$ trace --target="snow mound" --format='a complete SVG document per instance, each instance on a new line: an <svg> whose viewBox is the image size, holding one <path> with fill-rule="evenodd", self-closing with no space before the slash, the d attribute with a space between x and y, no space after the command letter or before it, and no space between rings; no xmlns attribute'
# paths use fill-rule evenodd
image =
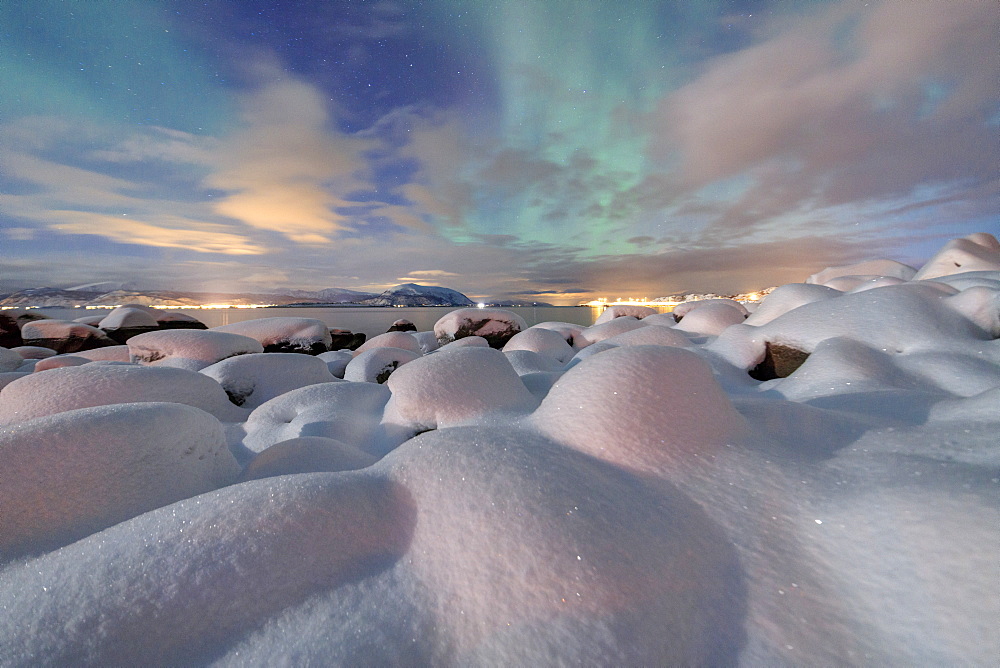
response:
<svg viewBox="0 0 1000 668"><path fill-rule="evenodd" d="M744 305L739 302L732 299L724 298L714 298L689 301L677 305L671 312L675 321L680 321L692 311L704 308L716 309L721 305L726 306L734 310L744 317L748 316L749 312Z"/></svg>
<svg viewBox="0 0 1000 668"><path fill-rule="evenodd" d="M420 354L423 352L420 345L415 337L410 333L403 331L392 331L376 336L368 340L355 351L355 355L359 354L365 351L381 347L389 347L407 350Z"/></svg>
<svg viewBox="0 0 1000 668"><path fill-rule="evenodd" d="M634 317L640 320L648 316L658 313L655 309L650 307L637 305L612 305L605 308L603 312L599 315L594 324L602 324L619 317L628 316Z"/></svg>
<svg viewBox="0 0 1000 668"><path fill-rule="evenodd" d="M238 422L244 420L247 413L230 402L221 386L214 380L200 373L166 367L144 367L126 364L104 364L93 363L79 366L57 368L23 377L9 384L0 391L0 424L8 424L86 407L139 402L170 402L184 404L201 409L224 421Z"/></svg>
<svg viewBox="0 0 1000 668"><path fill-rule="evenodd" d="M732 325L743 323L747 315L746 311L742 306L735 302L740 308L738 309L730 305L727 300L706 300L702 302L695 302L698 306L687 311L675 326L675 330L696 335L711 336L717 336L725 329Z"/></svg>
<svg viewBox="0 0 1000 668"><path fill-rule="evenodd" d="M441 345L468 336L479 336L485 338L493 348L501 349L512 336L527 328L527 323L522 317L510 311L492 308L467 308L453 311L445 315L436 322L433 329Z"/></svg>
<svg viewBox="0 0 1000 668"><path fill-rule="evenodd" d="M412 663L423 665L549 665L556 658L567 665L712 665L733 663L742 636L739 573L734 551L702 509L668 484L647 485L630 474L525 432L476 427L447 429L422 435L402 445L374 467L406 487L416 510L415 528L409 548L394 570L393 588L385 593L385 600L414 602L419 607L406 615L436 628ZM356 628L381 627L378 618L357 619L338 637L340 657L360 649ZM418 634L406 630L380 644L372 663L387 663Z"/></svg>
<svg viewBox="0 0 1000 668"><path fill-rule="evenodd" d="M36 665L40 657L52 665L146 665L152 661L166 665L204 665L212 662L224 648L270 617L321 592L382 570L406 550L413 532L413 503L400 485L360 473L306 474L253 481L228 487L148 512L18 567L0 572L0 607L6 611L0 623L0 663L7 665Z"/></svg>
<svg viewBox="0 0 1000 668"><path fill-rule="evenodd" d="M0 553L8 555L50 549L73 541L144 512L232 483L240 469L224 443L222 426L216 418L196 408L173 403L144 403L84 408L43 417L0 428Z"/></svg>
<svg viewBox="0 0 1000 668"><path fill-rule="evenodd" d="M328 369L336 378L343 379L347 364L353 359L353 355L351 351L339 350L334 351L330 351L319 354L317 358L323 360L327 365Z"/></svg>
<svg viewBox="0 0 1000 668"><path fill-rule="evenodd" d="M117 345L101 329L83 324L54 319L39 319L25 323L21 329L21 334L25 345L46 347L54 350L58 353L74 353L82 350Z"/></svg>
<svg viewBox="0 0 1000 668"><path fill-rule="evenodd" d="M877 259L849 265L829 267L808 277L804 283L810 284L827 285L831 280L843 277L867 276L888 277L909 281L914 278L917 270L914 268L896 261L885 259Z"/></svg>
<svg viewBox="0 0 1000 668"><path fill-rule="evenodd" d="M502 350L506 353L519 350L530 351L545 355L561 363L566 363L573 357L575 351L560 333L551 329L531 327L516 334L506 343Z"/></svg>
<svg viewBox="0 0 1000 668"><path fill-rule="evenodd" d="M653 345L685 347L691 345L691 340L677 328L662 326L646 326L628 331L603 340L603 344L618 346Z"/></svg>
<svg viewBox="0 0 1000 668"><path fill-rule="evenodd" d="M440 345L434 332L432 331L423 331L419 332L415 332L411 335L417 340L421 352L425 354L437 350Z"/></svg>
<svg viewBox="0 0 1000 668"><path fill-rule="evenodd" d="M555 372L564 370L564 364L553 357L529 350L507 350L503 351L508 360L519 377L529 373L546 372Z"/></svg>
<svg viewBox="0 0 1000 668"><path fill-rule="evenodd" d="M574 348L582 348L629 331L648 326L645 321L641 321L631 316L622 316L601 324L596 324L581 331L574 337Z"/></svg>
<svg viewBox="0 0 1000 668"><path fill-rule="evenodd" d="M74 356L83 358L92 361L101 361L128 362L132 361L128 345L115 345L72 353Z"/></svg>
<svg viewBox="0 0 1000 668"><path fill-rule="evenodd" d="M332 342L332 336L326 324L317 319L293 317L270 317L234 323L212 328L212 331L236 334L254 339L261 343L265 352L295 352L311 354L318 354L329 350Z"/></svg>
<svg viewBox="0 0 1000 668"><path fill-rule="evenodd" d="M1000 338L1000 288L993 288L981 286L967 288L945 300L946 304L980 327L991 338Z"/></svg>
<svg viewBox="0 0 1000 668"><path fill-rule="evenodd" d="M592 456L632 470L656 472L684 466L686 460L696 457L708 457L716 450L743 435L745 423L713 376L711 369L701 357L685 349L662 346L636 346L615 348L587 358L566 372L552 388L529 420L536 430L552 439Z"/></svg>
<svg viewBox="0 0 1000 668"><path fill-rule="evenodd" d="M362 469L371 465L377 461L377 457L353 446L334 439L317 436L303 436L275 443L255 456L248 464L240 476L240 482L290 474L318 472L335 472Z"/></svg>
<svg viewBox="0 0 1000 668"><path fill-rule="evenodd" d="M89 363L92 361L77 355L70 355L58 355L40 360L35 365L33 371L38 372L56 368L72 366L78 366Z"/></svg>
<svg viewBox="0 0 1000 668"><path fill-rule="evenodd" d="M967 272L990 271L1000 271L1000 244L994 236L984 233L980 233L952 240L945 244L928 262L923 265L913 278L915 280L924 280Z"/></svg>
<svg viewBox="0 0 1000 668"><path fill-rule="evenodd" d="M526 413L535 407L536 401L520 380L504 354L492 348L469 347L456 349L447 353L425 356L402 367L390 376L387 383L392 395L385 409L383 421L393 433L411 436L417 432L445 427L472 424L510 413Z"/></svg>
<svg viewBox="0 0 1000 668"><path fill-rule="evenodd" d="M6 372L0 371L0 390L16 380L17 380L26 376L31 372L20 372L15 370Z"/></svg>
<svg viewBox="0 0 1000 668"><path fill-rule="evenodd" d="M99 322L98 327L105 330L116 329L145 328L151 330L158 329L159 325L155 315L146 309L132 306L121 306L114 309Z"/></svg>
<svg viewBox="0 0 1000 668"><path fill-rule="evenodd" d="M349 381L373 383L385 383L390 376L401 366L420 358L420 352L391 347L377 347L365 351L354 357L345 368L344 379Z"/></svg>
<svg viewBox="0 0 1000 668"><path fill-rule="evenodd" d="M583 347L576 344L575 339L586 327L578 324L553 321L549 321L532 325L532 328L541 329L547 329L558 332L573 348Z"/></svg>
<svg viewBox="0 0 1000 668"><path fill-rule="evenodd" d="M55 351L49 348L37 346L20 346L10 349L26 360L34 359L38 360L48 358L57 355Z"/></svg>
<svg viewBox="0 0 1000 668"><path fill-rule="evenodd" d="M896 285L907 282L901 279L893 277L873 276L862 275L860 276L843 276L835 278L822 284L826 286L842 292L858 292L869 289L891 285Z"/></svg>
<svg viewBox="0 0 1000 668"><path fill-rule="evenodd" d="M260 342L250 337L213 330L185 330L165 330L143 334L130 338L127 343L131 361L143 364L154 364L166 366L178 366L194 370L200 369L230 357L243 354L260 353L264 350Z"/></svg>
<svg viewBox="0 0 1000 668"><path fill-rule="evenodd" d="M234 404L251 410L280 395L307 385L338 381L330 372L325 361L310 355L291 353L252 353L228 358L200 370L201 373L217 381Z"/></svg>
<svg viewBox="0 0 1000 668"><path fill-rule="evenodd" d="M342 442L367 453L384 454L381 442L381 422L384 408L390 396L390 390L384 385L365 383L343 383L338 382L312 385L288 392L265 403L252 412L246 422L243 445L255 452L260 452L279 442L302 437L324 437Z"/></svg>
<svg viewBox="0 0 1000 668"><path fill-rule="evenodd" d="M25 361L23 357L15 351L11 349L0 347L0 373L16 371Z"/></svg>
<svg viewBox="0 0 1000 668"><path fill-rule="evenodd" d="M490 345L487 339L480 336L469 336L451 341L443 345L439 345L438 352L445 352L466 347L476 347L489 348Z"/></svg>
<svg viewBox="0 0 1000 668"><path fill-rule="evenodd" d="M758 307L746 320L746 324L756 326L763 325L788 312L803 305L828 299L839 296L841 292L832 288L820 285L794 283L778 287L765 297Z"/></svg>

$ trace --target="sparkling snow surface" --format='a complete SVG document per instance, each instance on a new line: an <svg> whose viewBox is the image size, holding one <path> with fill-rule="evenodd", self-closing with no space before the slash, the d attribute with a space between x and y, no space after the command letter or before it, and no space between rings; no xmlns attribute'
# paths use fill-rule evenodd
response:
<svg viewBox="0 0 1000 668"><path fill-rule="evenodd" d="M884 259L829 269L772 291L757 309L716 299L684 307L675 317L621 308L591 327L549 322L529 328L498 309L463 309L443 318L434 331L379 335L358 352L260 353L274 339L314 350L324 334L296 318L241 323L241 332L166 330L130 338L131 364L118 347L36 360L37 351L0 350L0 665L615 665L996 665L1000 640L1000 242L980 233L950 242L920 270ZM775 355L789 353L796 362L768 381L751 378Z"/></svg>

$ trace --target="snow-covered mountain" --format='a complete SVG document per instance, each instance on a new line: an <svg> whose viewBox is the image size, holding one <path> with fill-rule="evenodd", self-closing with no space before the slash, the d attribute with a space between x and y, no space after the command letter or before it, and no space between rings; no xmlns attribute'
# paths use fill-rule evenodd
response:
<svg viewBox="0 0 1000 668"><path fill-rule="evenodd" d="M449 288L434 286L426 286L410 283L398 285L388 289L378 296L361 302L369 306L471 306L475 303L462 293Z"/></svg>

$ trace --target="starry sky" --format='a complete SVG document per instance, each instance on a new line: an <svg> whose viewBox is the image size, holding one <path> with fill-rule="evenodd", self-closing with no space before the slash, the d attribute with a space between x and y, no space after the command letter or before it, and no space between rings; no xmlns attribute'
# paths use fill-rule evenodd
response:
<svg viewBox="0 0 1000 668"><path fill-rule="evenodd" d="M114 281L142 288L244 292L337 287L375 291L403 282L450 286L476 298L513 298L569 304L598 297L657 296L693 291L736 292L796 281L826 267L882 256L918 265L948 239L978 231L1000 233L1000 4L983 0L380 0L28 0L0 3L0 290Z"/></svg>

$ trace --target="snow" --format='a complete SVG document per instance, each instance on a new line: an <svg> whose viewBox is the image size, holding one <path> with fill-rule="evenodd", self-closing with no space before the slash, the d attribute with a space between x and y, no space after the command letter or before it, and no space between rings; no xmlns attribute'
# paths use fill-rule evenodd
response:
<svg viewBox="0 0 1000 668"><path fill-rule="evenodd" d="M606 307L603 312L599 315L594 324L602 324L619 317L629 316L641 319L658 313L655 308L638 305L623 305L617 304Z"/></svg>
<svg viewBox="0 0 1000 668"><path fill-rule="evenodd" d="M200 373L216 380L221 386L234 404L251 410L276 397L303 386L339 380L329 371L326 362L313 356L295 353L252 353L228 358L200 370Z"/></svg>
<svg viewBox="0 0 1000 668"><path fill-rule="evenodd" d="M262 353L264 349L260 342L250 337L213 330L185 330L181 329L150 332L130 338L127 344L131 361L162 366L176 366L193 370L197 370L236 355L255 353Z"/></svg>
<svg viewBox="0 0 1000 668"><path fill-rule="evenodd" d="M329 350L332 342L331 334L326 324L316 319L292 317L271 317L233 323L212 328L212 331L228 333L249 337L258 341L264 346L266 352L271 352L268 348L278 348L283 352L303 352L315 354Z"/></svg>
<svg viewBox="0 0 1000 668"><path fill-rule="evenodd" d="M265 403L253 411L246 421L243 445L255 452L261 452L280 442L302 437L322 437L337 440L366 453L383 454L381 421L384 408L390 396L390 390L384 385L360 382L335 382L310 385L288 392Z"/></svg>
<svg viewBox="0 0 1000 668"><path fill-rule="evenodd" d="M722 299L693 302L674 315L624 313L590 327L552 322L527 328L492 309L459 309L437 331L376 336L363 350L308 355L264 353L261 341L218 331L170 330L133 337L129 345L32 360L0 347L0 466L0 665L743 665L993 665L1000 652L1000 447L1000 269L993 266L1000 243L983 233L951 242L918 271L886 260L829 269L772 291L750 316ZM780 376L758 381L748 373L780 348L794 361ZM121 355L145 337L157 344L135 349L163 356L152 365L128 364ZM265 319L247 330L291 334L301 329ZM243 398L252 411L233 405L223 388Z"/></svg>
<svg viewBox="0 0 1000 668"><path fill-rule="evenodd" d="M527 328L527 324L521 316L507 310L492 308L466 308L453 311L445 315L434 324L434 333L442 345L451 341L469 336L479 336L487 339L492 347L501 348L513 335Z"/></svg>
<svg viewBox="0 0 1000 668"><path fill-rule="evenodd" d="M199 408L224 421L240 422L246 418L246 411L233 405L220 385L214 380L204 375L186 370L166 367L143 367L135 365L90 363L85 365L52 369L20 378L0 390L0 425L6 425L79 408L135 402L175 402Z"/></svg>
<svg viewBox="0 0 1000 668"><path fill-rule="evenodd" d="M0 456L5 464L0 471L0 555L22 554L60 546L147 511L231 483L240 470L224 443L222 426L216 418L196 408L174 403L128 403L77 409L25 421L0 428Z"/></svg>
<svg viewBox="0 0 1000 668"><path fill-rule="evenodd" d="M49 348L38 346L20 346L10 349L26 360L31 359L43 359L57 355L55 351Z"/></svg>
<svg viewBox="0 0 1000 668"><path fill-rule="evenodd" d="M146 309L133 306L121 306L114 309L98 323L98 327L105 330L124 328L142 328L157 329L159 325L156 318L151 309Z"/></svg>

